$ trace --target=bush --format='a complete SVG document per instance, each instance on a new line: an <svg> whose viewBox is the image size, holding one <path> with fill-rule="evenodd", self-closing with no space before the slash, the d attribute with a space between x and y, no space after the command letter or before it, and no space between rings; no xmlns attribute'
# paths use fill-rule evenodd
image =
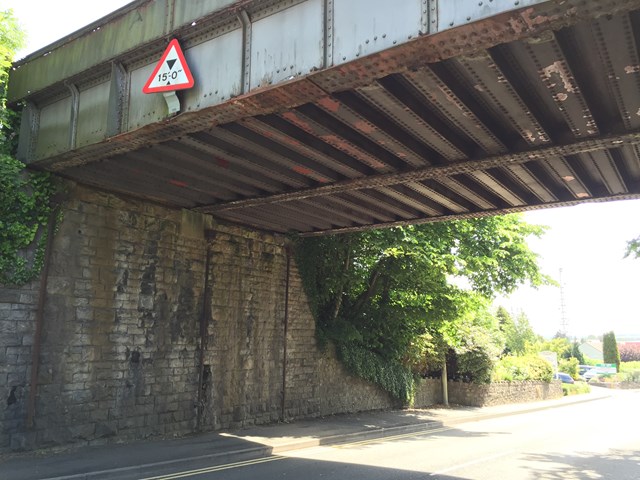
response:
<svg viewBox="0 0 640 480"><path fill-rule="evenodd" d="M627 344L619 344L618 347L620 355L621 362L625 362L640 361L640 343L631 343Z"/></svg>
<svg viewBox="0 0 640 480"><path fill-rule="evenodd" d="M621 381L625 382L634 383L640 383L640 370L634 370L636 371L624 372L620 374Z"/></svg>
<svg viewBox="0 0 640 480"><path fill-rule="evenodd" d="M571 358L567 359L560 359L558 363L558 368L560 372L564 372L572 376L572 378L577 379L579 378L579 366L578 368L579 363L577 358Z"/></svg>
<svg viewBox="0 0 640 480"><path fill-rule="evenodd" d="M532 354L518 357L510 356L505 356L497 363L492 375L492 381L540 381L551 382L553 375L553 368L551 364L536 354Z"/></svg>
<svg viewBox="0 0 640 480"><path fill-rule="evenodd" d="M455 376L460 378L464 381L471 382L479 384L491 382L492 371L494 366L494 362L491 356L486 350L480 349L476 349L457 355L457 372L455 372Z"/></svg>

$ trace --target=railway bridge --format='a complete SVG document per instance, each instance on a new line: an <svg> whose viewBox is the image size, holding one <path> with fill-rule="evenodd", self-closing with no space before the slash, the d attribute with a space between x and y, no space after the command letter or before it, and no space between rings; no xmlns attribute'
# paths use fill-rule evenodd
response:
<svg viewBox="0 0 640 480"><path fill-rule="evenodd" d="M640 116L639 2L631 0L473 0L304 0L259 1L207 0L195 2L137 1L16 64L11 76L10 101L26 103L19 157L29 164L93 186L199 212L268 231L320 234L516 211L610 199L637 198L640 191L640 162L638 155ZM178 40L193 78L193 87L172 92L144 94L144 87L171 39Z"/></svg>
<svg viewBox="0 0 640 480"><path fill-rule="evenodd" d="M346 372L331 351L316 346L314 321L283 234L320 235L609 200L640 198L640 0L138 0L14 64L7 100L23 108L18 157L33 168L51 171L68 180L63 221L54 238L40 284L0 288L0 395L7 404L0 417L0 451L81 442L136 439L393 406L388 394ZM421 396L420 406L439 401L436 389Z"/></svg>

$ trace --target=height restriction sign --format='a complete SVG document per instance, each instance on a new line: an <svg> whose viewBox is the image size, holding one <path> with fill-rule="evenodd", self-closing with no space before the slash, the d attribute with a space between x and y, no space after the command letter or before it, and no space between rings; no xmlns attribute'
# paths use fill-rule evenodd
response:
<svg viewBox="0 0 640 480"><path fill-rule="evenodd" d="M194 80L187 64L181 48L177 40L173 39L169 44L148 80L143 88L143 93L149 93L164 92L191 88L194 84Z"/></svg>

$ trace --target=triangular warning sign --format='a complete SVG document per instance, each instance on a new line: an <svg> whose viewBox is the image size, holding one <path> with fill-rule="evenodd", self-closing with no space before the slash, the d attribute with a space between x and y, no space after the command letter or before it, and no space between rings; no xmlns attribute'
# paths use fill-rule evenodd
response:
<svg viewBox="0 0 640 480"><path fill-rule="evenodd" d="M194 84L194 80L187 64L181 48L177 40L173 39L169 44L148 80L143 88L143 93L152 93L169 91L192 88Z"/></svg>

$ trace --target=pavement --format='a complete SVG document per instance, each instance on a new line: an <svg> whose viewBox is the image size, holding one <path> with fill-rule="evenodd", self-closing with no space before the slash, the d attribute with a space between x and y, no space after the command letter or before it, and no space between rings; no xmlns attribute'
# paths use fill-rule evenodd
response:
<svg viewBox="0 0 640 480"><path fill-rule="evenodd" d="M83 447L71 447L61 451L39 451L0 456L0 480L98 480L143 475L150 470L187 467L195 462L210 461L214 463L235 462L264 457L293 450L323 445L333 445L452 427L464 423L561 407L607 398L615 394L607 389L593 388L591 393L547 401L486 407L436 406L424 409L389 410L338 415L248 428L231 432L206 433L166 440L152 440L122 444L112 444Z"/></svg>

